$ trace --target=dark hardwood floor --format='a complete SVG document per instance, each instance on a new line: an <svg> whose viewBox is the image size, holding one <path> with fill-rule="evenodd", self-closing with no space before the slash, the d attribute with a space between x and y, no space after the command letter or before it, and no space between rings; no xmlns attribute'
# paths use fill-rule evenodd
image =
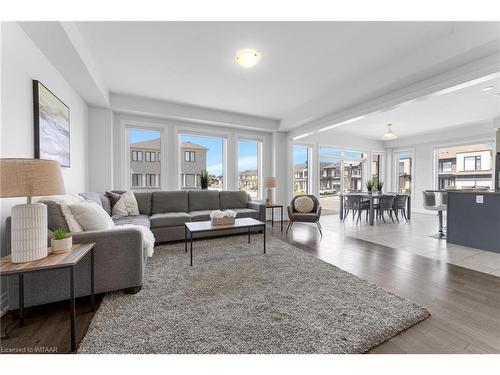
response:
<svg viewBox="0 0 500 375"><path fill-rule="evenodd" d="M371 353L500 353L500 278L385 246L347 236L326 229L322 239L315 225L295 224L288 236L280 232L279 225L267 228L269 234L373 283L387 290L411 300L428 308L432 316L372 350ZM36 351L38 347L65 353L70 352L68 302L62 302L28 309L25 327L17 328L15 313L10 312L1 318L2 338L7 327L8 338L1 340L1 349L5 354L11 347ZM77 343L81 341L93 316L88 298L77 299ZM98 305L103 296L97 298Z"/></svg>

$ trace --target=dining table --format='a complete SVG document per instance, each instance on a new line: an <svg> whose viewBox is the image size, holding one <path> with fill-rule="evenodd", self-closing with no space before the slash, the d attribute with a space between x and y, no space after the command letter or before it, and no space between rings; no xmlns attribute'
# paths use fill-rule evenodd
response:
<svg viewBox="0 0 500 375"><path fill-rule="evenodd" d="M395 193L382 193L356 192L340 193L339 195L340 199L340 220L342 221L344 218L344 198L347 196L356 196L362 199L369 200L370 204L369 213L369 224L374 226L375 210L375 206L380 198L388 195L392 196L401 195L407 195L407 202L407 219L410 220L411 218L411 194Z"/></svg>

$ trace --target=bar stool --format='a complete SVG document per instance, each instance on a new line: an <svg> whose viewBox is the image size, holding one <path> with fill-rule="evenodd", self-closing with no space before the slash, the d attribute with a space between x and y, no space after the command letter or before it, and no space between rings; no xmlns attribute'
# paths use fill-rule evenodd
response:
<svg viewBox="0 0 500 375"><path fill-rule="evenodd" d="M422 192L423 196L423 205L425 209L438 212L439 222L439 227L438 238L446 238L446 228L443 224L443 211L447 211L447 193L439 191L426 190ZM439 193L440 199L436 199L436 198Z"/></svg>

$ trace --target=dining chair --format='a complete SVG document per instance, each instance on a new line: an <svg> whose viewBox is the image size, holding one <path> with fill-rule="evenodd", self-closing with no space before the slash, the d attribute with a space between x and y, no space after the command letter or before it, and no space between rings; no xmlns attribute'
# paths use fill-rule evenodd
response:
<svg viewBox="0 0 500 375"><path fill-rule="evenodd" d="M395 222L393 217L394 205L395 195L384 194L379 197L379 204L377 208L377 217L382 218L382 219L385 224L386 220L385 222L384 212L387 212L393 223Z"/></svg>
<svg viewBox="0 0 500 375"><path fill-rule="evenodd" d="M393 207L395 215L397 221L400 222L398 215L399 212L401 212L403 218L407 221L408 221L407 214L406 215L407 202L408 196L405 194L396 194L394 201L394 207Z"/></svg>
<svg viewBox="0 0 500 375"><path fill-rule="evenodd" d="M368 220L368 216L370 207L370 203L369 200L364 199L362 195L352 194L345 196L344 205L344 222L352 209L353 222L355 219L357 225L360 220L362 211L366 211L366 220ZM355 218L357 213L357 219Z"/></svg>

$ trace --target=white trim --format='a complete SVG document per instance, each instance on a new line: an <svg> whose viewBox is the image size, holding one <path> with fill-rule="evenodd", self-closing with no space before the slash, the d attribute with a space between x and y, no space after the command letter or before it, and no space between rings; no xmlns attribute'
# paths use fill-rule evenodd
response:
<svg viewBox="0 0 500 375"><path fill-rule="evenodd" d="M433 189L439 189L439 164L438 166L439 159L438 150L442 148L448 148L480 144L489 143L494 144L491 150L491 154L492 160L491 159L492 177L492 187L496 186L495 185L495 142L496 142L495 138L481 137L464 140L461 140L457 142L450 142L440 143L432 145L433 149L433 164L432 168L433 174Z"/></svg>
<svg viewBox="0 0 500 375"><path fill-rule="evenodd" d="M257 171L258 187L257 196L256 200L262 200L264 196L264 186L263 181L264 177L263 168L263 155L264 137L254 136L256 135L251 135L247 137L244 133L238 133L235 138L236 142L236 158L235 156L236 163L235 179L234 183L237 191L239 188L239 157L240 141L255 142L257 145Z"/></svg>
<svg viewBox="0 0 500 375"><path fill-rule="evenodd" d="M223 181L222 190L227 190L228 183L227 176L227 142L228 134L223 132L213 132L207 133L194 128L188 127L182 127L176 126L175 131L177 142L176 152L179 156L181 152L181 136L184 135L200 137L206 138L221 139L222 141L222 173ZM177 178L176 178L179 190L182 186L181 175L181 165L183 158L178 156L177 169ZM195 177L195 186L197 186L196 183L196 174Z"/></svg>
<svg viewBox="0 0 500 375"><path fill-rule="evenodd" d="M129 156L129 152L128 130L133 129L151 131L160 133L160 151L161 155L166 155L167 149L166 129L165 125L152 122L120 119L120 134L122 138L120 144L120 152L122 156L122 160L125 160L125 172L122 176L122 186L124 186L126 190L132 190L132 185L131 176L129 179L130 165L131 161ZM160 171L161 179L159 189L166 189L167 173L167 165L160 160ZM123 165L121 165L122 169Z"/></svg>
<svg viewBox="0 0 500 375"><path fill-rule="evenodd" d="M399 192L399 153L406 152L411 153L412 157L411 176L411 193L410 195L412 199L415 197L415 190L416 180L415 176L416 164L416 151L414 147L409 148L393 149L393 179L392 183L393 191ZM397 158L397 163L396 161Z"/></svg>

